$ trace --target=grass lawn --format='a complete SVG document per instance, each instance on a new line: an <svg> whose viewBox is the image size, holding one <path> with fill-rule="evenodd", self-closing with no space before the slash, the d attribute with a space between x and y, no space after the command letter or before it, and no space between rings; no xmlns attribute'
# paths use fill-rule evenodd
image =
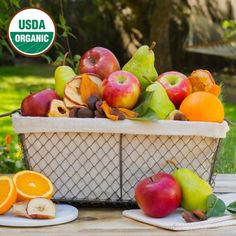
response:
<svg viewBox="0 0 236 236"><path fill-rule="evenodd" d="M35 92L47 88L53 88L54 84L53 76L54 68L46 65L32 65L28 66L0 67L0 114L8 112L15 109L19 108L21 103L22 99L31 92ZM226 139L222 143L217 164L217 172L224 173L236 173L236 128L231 128ZM7 117L8 118L0 118L0 125L1 129L0 134L0 140L4 138L8 134L13 134L14 139L17 140L17 137L14 133L11 124L11 118ZM231 120L236 122L236 103L225 103L225 107L226 117ZM220 81L220 77L216 80Z"/></svg>

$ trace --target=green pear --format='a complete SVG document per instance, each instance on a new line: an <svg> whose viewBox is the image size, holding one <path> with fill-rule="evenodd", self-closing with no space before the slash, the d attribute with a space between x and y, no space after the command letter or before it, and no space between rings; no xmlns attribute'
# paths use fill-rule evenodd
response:
<svg viewBox="0 0 236 236"><path fill-rule="evenodd" d="M155 112L158 119L163 120L167 118L170 113L174 110L175 110L175 106L174 105L169 98L166 91L162 85L158 82L154 82L145 89L149 92L154 91L154 93L150 103L149 107Z"/></svg>
<svg viewBox="0 0 236 236"><path fill-rule="evenodd" d="M152 81L156 81L158 75L156 70L154 66L155 58L155 57L154 53L152 49L155 45L154 43L154 46L148 47L150 46L144 45L137 49L137 50L133 55L131 59L123 66L122 70L128 71L136 76L140 82L142 90L143 92L149 84L148 80Z"/></svg>
<svg viewBox="0 0 236 236"><path fill-rule="evenodd" d="M58 66L55 71L54 75L55 83L55 90L58 95L63 98L64 96L64 91L66 83L72 79L75 75L75 73L71 67L64 65L62 66Z"/></svg>
<svg viewBox="0 0 236 236"><path fill-rule="evenodd" d="M192 211L196 209L199 209L206 213L207 209L207 200L209 196L213 191L211 186L205 181L192 171L186 168L181 168L176 170L171 174L180 185L182 190L182 197L181 206L185 209L189 211Z"/></svg>

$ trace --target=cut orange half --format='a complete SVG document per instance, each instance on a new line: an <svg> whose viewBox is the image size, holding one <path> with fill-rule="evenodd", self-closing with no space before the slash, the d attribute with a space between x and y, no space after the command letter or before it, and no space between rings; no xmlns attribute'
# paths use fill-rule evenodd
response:
<svg viewBox="0 0 236 236"><path fill-rule="evenodd" d="M32 171L26 170L24 171L18 172L18 173L14 175L13 180L15 184L18 196L17 200L20 201L29 200L37 197L41 197L49 199L51 199L52 196L54 192L54 188L52 183L47 177L40 173Z"/></svg>
<svg viewBox="0 0 236 236"><path fill-rule="evenodd" d="M4 176L0 176L0 214L5 214L12 206L15 202L17 198L17 193L16 188L13 181L10 177Z"/></svg>

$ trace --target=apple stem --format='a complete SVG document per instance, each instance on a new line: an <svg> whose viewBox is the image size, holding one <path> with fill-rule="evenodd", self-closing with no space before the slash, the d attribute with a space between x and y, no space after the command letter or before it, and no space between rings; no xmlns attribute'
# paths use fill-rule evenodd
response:
<svg viewBox="0 0 236 236"><path fill-rule="evenodd" d="M166 162L171 165L173 165L176 169L180 169L179 168L175 162L171 160L167 160Z"/></svg>
<svg viewBox="0 0 236 236"><path fill-rule="evenodd" d="M150 80L150 79L143 75L142 77L150 84L154 83L153 82L153 81Z"/></svg>
<svg viewBox="0 0 236 236"><path fill-rule="evenodd" d="M70 52L66 52L64 55L63 64L64 66L66 63L66 59L69 53Z"/></svg>
<svg viewBox="0 0 236 236"><path fill-rule="evenodd" d="M149 49L150 51L154 49L156 45L156 43L157 42L153 41L150 46Z"/></svg>

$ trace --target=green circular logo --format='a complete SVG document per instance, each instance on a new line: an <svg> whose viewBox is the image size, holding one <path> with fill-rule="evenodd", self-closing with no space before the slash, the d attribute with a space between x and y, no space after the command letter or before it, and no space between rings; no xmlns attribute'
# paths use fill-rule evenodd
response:
<svg viewBox="0 0 236 236"><path fill-rule="evenodd" d="M14 50L21 54L25 56L32 57L39 56L49 50L53 44L55 37L56 32L55 25L51 17L47 13L40 9L36 8L28 8L22 10L15 15L12 19L9 25L8 32L8 38L10 43Z"/></svg>

